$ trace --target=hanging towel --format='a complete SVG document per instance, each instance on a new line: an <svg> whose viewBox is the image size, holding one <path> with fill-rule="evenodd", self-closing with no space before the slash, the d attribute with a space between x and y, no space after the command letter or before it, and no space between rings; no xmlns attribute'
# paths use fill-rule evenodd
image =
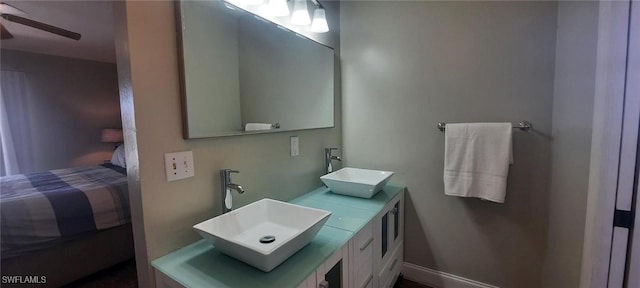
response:
<svg viewBox="0 0 640 288"><path fill-rule="evenodd" d="M465 197L475 197L503 204L505 197L509 164L513 162L512 149L512 123L472 123L470 124L447 124L445 132L444 183L446 195Z"/></svg>

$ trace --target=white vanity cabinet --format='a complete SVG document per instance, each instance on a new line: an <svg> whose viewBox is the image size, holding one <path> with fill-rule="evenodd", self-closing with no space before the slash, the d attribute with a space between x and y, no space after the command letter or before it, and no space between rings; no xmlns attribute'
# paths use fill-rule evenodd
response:
<svg viewBox="0 0 640 288"><path fill-rule="evenodd" d="M389 288L393 286L402 269L403 259L404 219L404 193L398 193L372 220L356 233L340 251L342 259L335 253L304 282L300 284L297 288L333 288L338 287L361 288ZM334 285L324 282L331 268L335 266L341 259L342 271L341 285Z"/></svg>
<svg viewBox="0 0 640 288"><path fill-rule="evenodd" d="M400 193L387 203L383 209L373 220L374 246L373 244L374 259L373 264L376 274L374 278L375 282L374 287L385 288L392 287L400 272L403 261L404 220L404 193Z"/></svg>

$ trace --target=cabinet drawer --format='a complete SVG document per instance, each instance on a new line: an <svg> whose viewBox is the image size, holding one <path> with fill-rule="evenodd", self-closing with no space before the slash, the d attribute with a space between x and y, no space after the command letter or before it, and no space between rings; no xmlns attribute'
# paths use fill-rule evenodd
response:
<svg viewBox="0 0 640 288"><path fill-rule="evenodd" d="M378 274L379 278L380 288L388 288L393 287L394 281L399 274L401 270L403 262L403 245L398 245L389 259L385 264Z"/></svg>
<svg viewBox="0 0 640 288"><path fill-rule="evenodd" d="M371 287L374 278L373 259L373 248L374 244L373 231L373 223L370 222L366 225L354 236L352 250L353 272L353 287L358 288Z"/></svg>

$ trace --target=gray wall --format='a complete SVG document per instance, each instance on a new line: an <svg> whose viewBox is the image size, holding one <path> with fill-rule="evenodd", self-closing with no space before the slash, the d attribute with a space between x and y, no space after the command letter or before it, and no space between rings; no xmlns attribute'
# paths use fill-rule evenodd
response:
<svg viewBox="0 0 640 288"><path fill-rule="evenodd" d="M28 105L30 122L32 146L30 147L33 161L33 171L24 171L24 173L71 167L102 164L104 160L110 160L115 144L101 143L101 131L105 128L121 127L117 74L116 64L84 60L2 49L1 61L2 69L15 70L25 72L27 77Z"/></svg>
<svg viewBox="0 0 640 288"><path fill-rule="evenodd" d="M409 192L406 213L405 258L407 262L502 287L540 287L548 224L548 189L550 180L551 132L557 6L556 2L402 2L369 2L347 1L341 3L341 43L343 83L343 142L347 166L374 168L396 171L391 181L406 183ZM444 134L435 128L437 122L519 121L530 120L536 129L529 133L514 132L514 165L510 168L506 203L501 204L444 195L442 179L443 167Z"/></svg>
<svg viewBox="0 0 640 288"><path fill-rule="evenodd" d="M240 206L266 197L283 200L288 200L321 186L319 177L323 172L323 148L331 146L340 147L341 140L340 83L339 65L336 65L336 128L244 136L186 140L182 139L182 130L177 50L174 15L174 3L165 1L126 1L126 14L117 13L117 19L126 20L127 30L116 30L118 62L123 68L130 68L130 75L122 74L121 87L123 117L127 117L126 127L136 127L125 136L134 138L137 144L139 165L127 170L132 176L139 168L139 177L131 177L138 181L129 184L140 186L140 195L132 195L132 209L136 211L133 217L136 240L145 242L136 244L138 255L147 269L138 275L152 274L149 262L172 251L201 239L193 229L193 225L221 213L221 198L219 188L219 170L226 168L238 169L242 172L234 177L234 182L241 184L247 191L241 195L234 195L234 205ZM166 182L164 167L164 153L192 149L194 157L195 177L172 182ZM339 2L324 2L332 30L323 36L327 44L335 48L339 57ZM289 136L299 135L300 145L300 156L289 157Z"/></svg>
<svg viewBox="0 0 640 288"><path fill-rule="evenodd" d="M552 150L551 181L549 203L549 228L543 287L579 287L586 210L587 194L589 173L593 108L595 88L596 60L598 29L598 1L561 1L558 5L558 30L557 34L555 83L552 130L553 139Z"/></svg>
<svg viewBox="0 0 640 288"><path fill-rule="evenodd" d="M197 1L180 1L182 25L184 70L187 110L189 136L195 138L205 137L231 131L239 131L241 128L239 64L238 41L238 20L220 9L227 9L217 2Z"/></svg>

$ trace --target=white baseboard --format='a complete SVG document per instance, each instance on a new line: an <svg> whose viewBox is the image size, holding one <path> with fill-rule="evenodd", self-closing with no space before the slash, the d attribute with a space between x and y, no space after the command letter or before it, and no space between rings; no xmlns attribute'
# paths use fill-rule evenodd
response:
<svg viewBox="0 0 640 288"><path fill-rule="evenodd" d="M416 282L430 286L440 288L499 288L499 287L476 281L451 274L427 268L410 263L404 262L402 271L404 278Z"/></svg>

